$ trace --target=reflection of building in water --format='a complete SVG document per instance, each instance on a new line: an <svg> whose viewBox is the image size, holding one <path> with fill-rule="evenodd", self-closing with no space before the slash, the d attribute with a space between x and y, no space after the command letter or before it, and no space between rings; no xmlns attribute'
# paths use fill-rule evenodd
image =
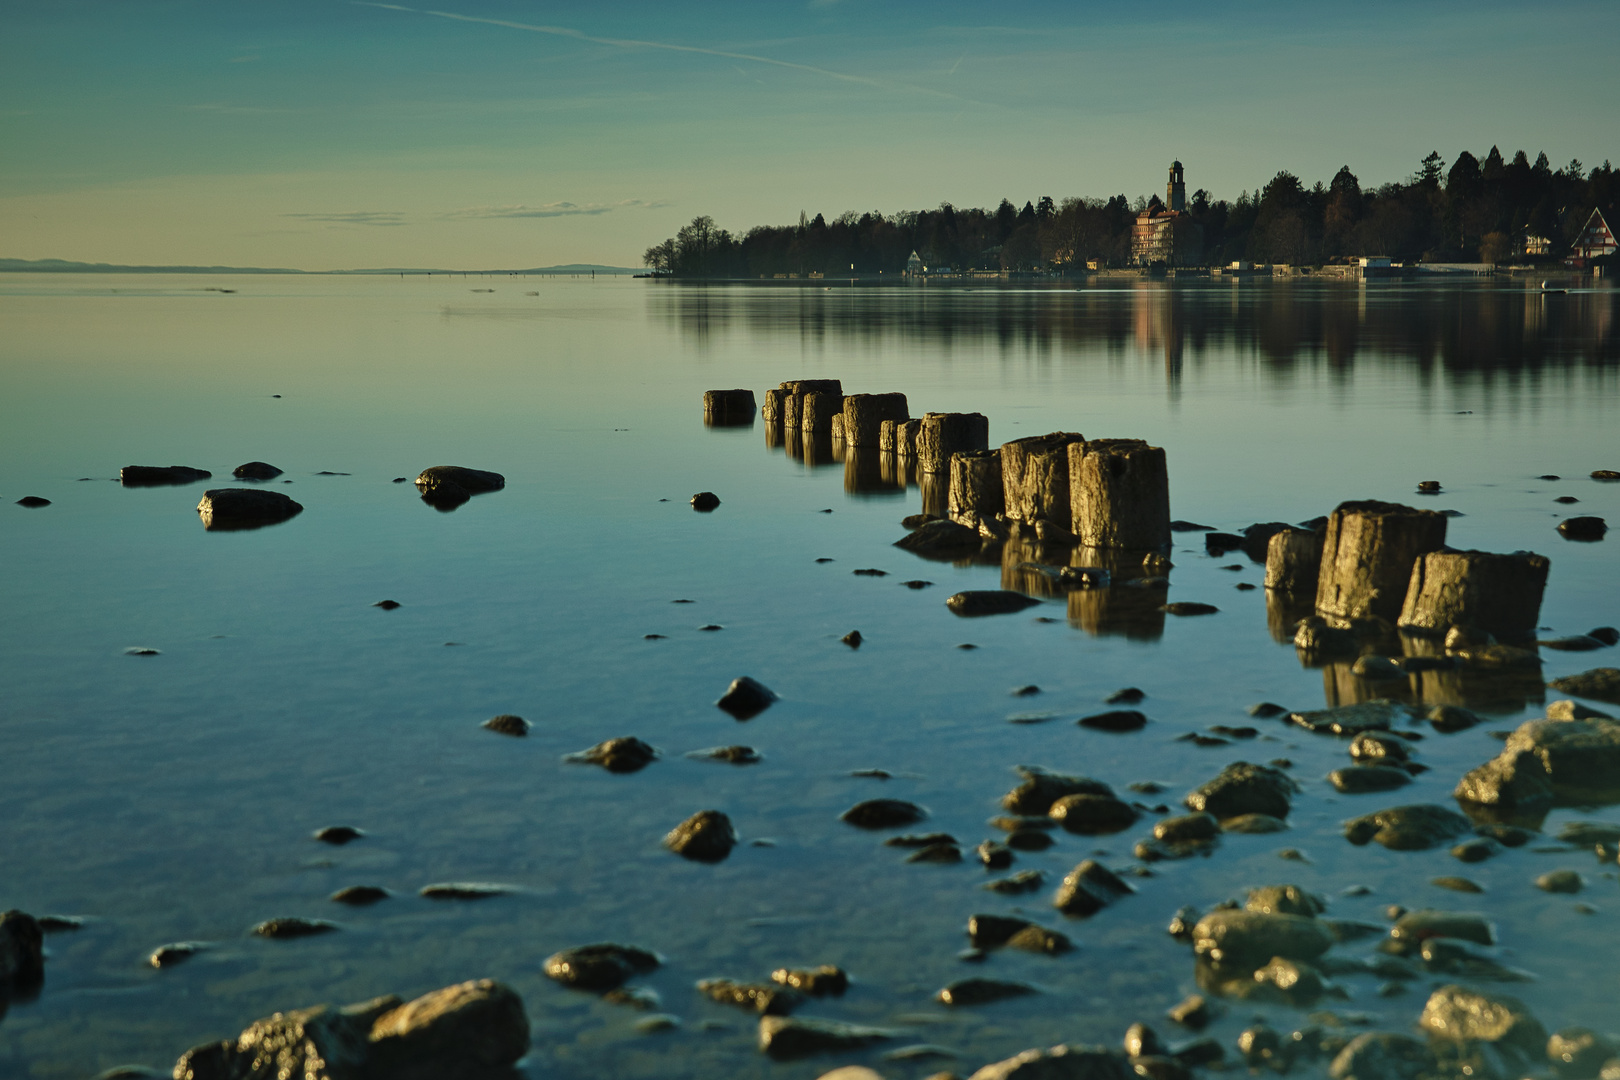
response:
<svg viewBox="0 0 1620 1080"><path fill-rule="evenodd" d="M1181 374L1185 333L1181 296L1175 290L1143 281L1133 290L1133 332L1137 347L1145 353L1163 349L1166 375L1171 382L1177 381Z"/></svg>
<svg viewBox="0 0 1620 1080"><path fill-rule="evenodd" d="M905 276L920 276L927 270L917 251L914 250L910 255L907 261L905 271Z"/></svg>
<svg viewBox="0 0 1620 1080"><path fill-rule="evenodd" d="M1202 258L1203 230L1187 216L1182 164L1177 160L1170 168L1167 190L1168 206L1155 196L1146 208L1138 214L1133 225L1131 262L1140 266L1190 266L1199 264Z"/></svg>

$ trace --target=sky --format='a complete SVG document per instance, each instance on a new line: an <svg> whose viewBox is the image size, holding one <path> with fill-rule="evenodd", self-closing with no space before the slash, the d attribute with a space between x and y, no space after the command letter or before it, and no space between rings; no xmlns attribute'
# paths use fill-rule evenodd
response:
<svg viewBox="0 0 1620 1080"><path fill-rule="evenodd" d="M713 3L442 0L400 4L351 0L0 0L0 257L144 264L219 264L326 269L388 266L510 268L585 262L639 267L643 251L701 213L734 232L811 216L1082 196L1143 195L1162 189L1171 159L1184 162L1188 188L1231 200L1286 168L1311 184L1348 165L1366 187L1407 178L1427 152L1545 151L1555 167L1620 157L1620 64L1604 59L1620 39L1620 2L1425 0L1334 2L987 3L758 0Z"/></svg>

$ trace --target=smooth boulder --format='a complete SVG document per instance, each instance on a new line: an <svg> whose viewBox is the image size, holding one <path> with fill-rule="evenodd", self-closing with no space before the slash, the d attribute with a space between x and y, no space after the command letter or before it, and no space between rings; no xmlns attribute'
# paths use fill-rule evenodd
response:
<svg viewBox="0 0 1620 1080"><path fill-rule="evenodd" d="M252 529L285 521L302 512L303 506L282 493L268 490L231 488L207 490L196 508L205 528L212 531L226 531Z"/></svg>
<svg viewBox="0 0 1620 1080"><path fill-rule="evenodd" d="M666 847L688 859L701 862L718 862L726 859L737 842L735 830L728 816L717 810L704 810L696 813L678 825L665 836L663 842Z"/></svg>
<svg viewBox="0 0 1620 1080"><path fill-rule="evenodd" d="M1222 820L1249 814L1262 814L1284 820L1290 812L1292 796L1298 791L1298 784L1285 773L1275 767L1239 761L1226 766L1221 773L1186 796L1184 803L1190 810L1207 812Z"/></svg>
<svg viewBox="0 0 1620 1080"><path fill-rule="evenodd" d="M120 469L120 483L126 487L160 486L183 485L213 477L211 472L186 466L174 465L163 467L130 465Z"/></svg>
<svg viewBox="0 0 1620 1080"><path fill-rule="evenodd" d="M1620 802L1620 721L1591 717L1583 719L1543 719L1524 722L1506 741L1497 757L1464 775L1453 794L1460 801L1533 815L1560 804Z"/></svg>
<svg viewBox="0 0 1620 1080"><path fill-rule="evenodd" d="M952 613L961 617L977 617L1015 613L1040 604L1039 600L1020 593L1007 590L970 590L954 594L945 603Z"/></svg>

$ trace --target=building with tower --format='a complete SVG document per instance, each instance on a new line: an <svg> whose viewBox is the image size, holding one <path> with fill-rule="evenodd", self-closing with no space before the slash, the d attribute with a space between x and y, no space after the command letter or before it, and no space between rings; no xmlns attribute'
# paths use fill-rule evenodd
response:
<svg viewBox="0 0 1620 1080"><path fill-rule="evenodd" d="M1178 160L1170 166L1166 192L1167 203L1154 196L1145 209L1139 212L1133 224L1131 262L1139 266L1182 267L1200 265L1202 257L1203 235L1202 227L1192 221L1187 211L1183 166Z"/></svg>

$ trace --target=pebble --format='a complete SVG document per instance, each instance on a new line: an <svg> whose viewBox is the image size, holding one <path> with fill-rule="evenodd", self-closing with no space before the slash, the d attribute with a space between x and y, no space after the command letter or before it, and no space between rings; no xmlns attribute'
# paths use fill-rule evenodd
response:
<svg viewBox="0 0 1620 1080"><path fill-rule="evenodd" d="M690 860L705 862L718 862L725 859L737 842L736 833L729 818L722 812L715 810L703 810L694 814L671 830L663 839L664 846Z"/></svg>
<svg viewBox="0 0 1620 1080"><path fill-rule="evenodd" d="M566 755L565 760L574 763L595 764L615 773L628 773L638 771L658 758L658 750L635 737L631 736L610 739L578 752Z"/></svg>
<svg viewBox="0 0 1620 1080"><path fill-rule="evenodd" d="M531 724L522 717L511 714L500 714L483 722L481 726L493 732L509 736L520 737L526 736L530 732Z"/></svg>
<svg viewBox="0 0 1620 1080"><path fill-rule="evenodd" d="M846 1052L894 1037L894 1032L886 1029L856 1025L826 1020L767 1016L761 1018L759 1026L758 1047L761 1052L780 1060L794 1059L819 1053Z"/></svg>
<svg viewBox="0 0 1620 1080"><path fill-rule="evenodd" d="M989 870L998 870L1008 868L1012 863L1014 858L1012 850L1005 845L992 840L985 840L979 844L975 850L982 864Z"/></svg>
<svg viewBox="0 0 1620 1080"><path fill-rule="evenodd" d="M906 858L906 863L959 863L962 859L960 848L952 843L935 843L917 850Z"/></svg>
<svg viewBox="0 0 1620 1080"><path fill-rule="evenodd" d="M1361 794L1388 791L1411 783L1411 776L1405 770L1384 765L1366 764L1335 770L1329 774L1328 778L1336 790L1343 794Z"/></svg>
<svg viewBox="0 0 1620 1080"><path fill-rule="evenodd" d="M329 900L354 906L363 906L372 904L392 896L388 890L378 886L360 885L345 887L330 895Z"/></svg>
<svg viewBox="0 0 1620 1080"><path fill-rule="evenodd" d="M701 980L695 985L698 991L717 1003L734 1005L762 1015L786 1015L803 1003L803 995L791 988L783 985L746 984L723 978Z"/></svg>
<svg viewBox="0 0 1620 1080"><path fill-rule="evenodd" d="M326 920L300 917L284 917L264 921L254 926L251 932L258 936L274 939L289 939L317 935L335 931L340 928L336 924Z"/></svg>
<svg viewBox="0 0 1620 1080"><path fill-rule="evenodd" d="M1345 824L1344 835L1352 844L1363 845L1374 840L1392 850L1424 850L1453 839L1471 830L1472 825L1466 817L1445 807L1431 804L1421 804L1392 808L1353 819Z"/></svg>
<svg viewBox="0 0 1620 1080"><path fill-rule="evenodd" d="M147 958L147 963L151 966L159 969L173 966L182 962L209 947L205 942L176 942L157 947Z"/></svg>
<svg viewBox="0 0 1620 1080"><path fill-rule="evenodd" d="M1040 687L1036 685L1030 684L1015 689L1010 692L1010 696L1021 697L1026 697L1038 695L1042 692Z"/></svg>
<svg viewBox="0 0 1620 1080"><path fill-rule="evenodd" d="M812 996L842 995L848 988L848 974L834 965L822 965L812 969L799 969L781 968L773 971L771 977L774 982L799 990Z"/></svg>
<svg viewBox="0 0 1620 1080"><path fill-rule="evenodd" d="M552 955L543 964L544 975L571 988L601 993L614 989L634 975L653 971L662 962L655 953L637 947L608 943L599 943L567 949Z"/></svg>
<svg viewBox="0 0 1620 1080"><path fill-rule="evenodd" d="M1289 710L1282 706L1271 702L1261 702L1249 707L1247 711L1253 717L1265 719L1287 714Z"/></svg>
<svg viewBox="0 0 1620 1080"><path fill-rule="evenodd" d="M838 639L844 644L852 649L858 649L864 640L861 634L858 630L853 630Z"/></svg>
<svg viewBox="0 0 1620 1080"><path fill-rule="evenodd" d="M479 882L445 882L430 884L419 890L419 895L425 898L439 900L480 900L509 894L516 890L510 886L497 883Z"/></svg>
<svg viewBox="0 0 1620 1080"><path fill-rule="evenodd" d="M1084 717L1077 721L1078 725L1098 730L1114 732L1127 732L1139 730L1147 724L1147 719L1143 713L1135 710L1114 710Z"/></svg>
<svg viewBox="0 0 1620 1080"><path fill-rule="evenodd" d="M1213 1018L1211 1006L1203 996L1194 994L1188 997L1167 1012L1168 1018L1177 1023L1198 1030L1206 1026Z"/></svg>
<svg viewBox="0 0 1620 1080"><path fill-rule="evenodd" d="M16 504L28 508L38 508L51 505L51 500L35 496L26 496L16 500Z"/></svg>
<svg viewBox="0 0 1620 1080"><path fill-rule="evenodd" d="M775 693L758 681L748 676L740 676L732 681L725 693L717 700L716 705L740 721L749 719L763 711L778 699Z"/></svg>
<svg viewBox="0 0 1620 1080"><path fill-rule="evenodd" d="M691 496L690 503L694 510L701 512L709 512L720 506L720 500L713 492L701 492Z"/></svg>
<svg viewBox="0 0 1620 1080"><path fill-rule="evenodd" d="M1006 590L971 590L955 593L945 603L952 613L961 617L977 617L1015 613L1040 604L1041 601L1023 594Z"/></svg>
<svg viewBox="0 0 1620 1080"><path fill-rule="evenodd" d="M858 576L881 577L888 576L888 572L880 569L872 568L853 569L852 574Z"/></svg>
<svg viewBox="0 0 1620 1080"><path fill-rule="evenodd" d="M1128 687L1115 691L1104 699L1104 704L1137 704L1147 696L1145 692L1135 687Z"/></svg>
<svg viewBox="0 0 1620 1080"><path fill-rule="evenodd" d="M1045 880L1045 872L1038 870L1024 870L1004 878L991 881L984 885L985 889L1004 895L1016 895L1036 891L1041 888Z"/></svg>
<svg viewBox="0 0 1620 1080"><path fill-rule="evenodd" d="M1545 891L1555 893L1577 893L1584 887L1584 877L1573 870L1562 869L1542 874L1535 879L1536 886Z"/></svg>
<svg viewBox="0 0 1620 1080"><path fill-rule="evenodd" d="M1265 814L1278 819L1286 818L1291 808L1291 796L1298 791L1298 785L1284 773L1274 767L1236 762L1225 767L1218 776L1197 788L1186 797L1185 802L1191 810L1208 812L1220 819L1255 813Z"/></svg>
<svg viewBox="0 0 1620 1080"><path fill-rule="evenodd" d="M386 599L373 604L372 606L389 611L397 609L402 606L399 602L390 599Z"/></svg>
<svg viewBox="0 0 1620 1080"><path fill-rule="evenodd" d="M1129 828L1137 819L1137 811L1128 804L1110 795L1078 794L1066 796L1055 801L1049 811L1049 816L1067 831L1087 835L1111 834Z"/></svg>
<svg viewBox="0 0 1620 1080"><path fill-rule="evenodd" d="M635 1022L634 1026L637 1031L646 1034L651 1034L674 1030L681 1026L682 1022L679 1017L664 1013L654 1013Z"/></svg>
<svg viewBox="0 0 1620 1080"><path fill-rule="evenodd" d="M345 845L366 835L362 830L351 826L340 825L324 827L316 831L313 835L315 840L338 846Z"/></svg>
<svg viewBox="0 0 1620 1080"><path fill-rule="evenodd" d="M1027 983L978 977L972 977L953 982L936 993L935 999L946 1006L969 1006L1038 993L1036 988Z"/></svg>
<svg viewBox="0 0 1620 1080"><path fill-rule="evenodd" d="M1082 862L1064 878L1053 900L1053 906L1066 914L1082 917L1088 917L1120 898L1132 894L1135 890L1110 870L1093 860L1088 859Z"/></svg>
<svg viewBox="0 0 1620 1080"><path fill-rule="evenodd" d="M924 809L912 803L896 799L873 799L858 803L841 814L839 819L863 829L882 829L903 826L923 820L928 815Z"/></svg>
<svg viewBox="0 0 1620 1080"><path fill-rule="evenodd" d="M1032 829L1017 830L1009 834L1006 839L1007 846L1015 850L1026 851L1042 851L1054 845L1055 841L1048 833Z"/></svg>
<svg viewBox="0 0 1620 1080"><path fill-rule="evenodd" d="M1451 854L1456 858L1466 863L1481 862L1497 854L1501 849L1501 845L1491 838L1481 837L1458 844L1451 849Z"/></svg>
<svg viewBox="0 0 1620 1080"><path fill-rule="evenodd" d="M763 758L754 748L740 745L730 745L690 751L685 756L690 758L714 760L741 765L757 763Z"/></svg>
<svg viewBox="0 0 1620 1080"><path fill-rule="evenodd" d="M1160 609L1168 614L1176 616L1194 616L1218 613L1219 609L1215 606L1206 603L1185 601L1164 604Z"/></svg>
<svg viewBox="0 0 1620 1080"><path fill-rule="evenodd" d="M913 590L920 590L932 586L934 582L917 579L905 581L900 584Z"/></svg>
<svg viewBox="0 0 1620 1080"><path fill-rule="evenodd" d="M1481 893L1485 891L1484 887L1470 879L1456 876L1443 876L1431 879L1430 884L1434 886L1464 893Z"/></svg>

